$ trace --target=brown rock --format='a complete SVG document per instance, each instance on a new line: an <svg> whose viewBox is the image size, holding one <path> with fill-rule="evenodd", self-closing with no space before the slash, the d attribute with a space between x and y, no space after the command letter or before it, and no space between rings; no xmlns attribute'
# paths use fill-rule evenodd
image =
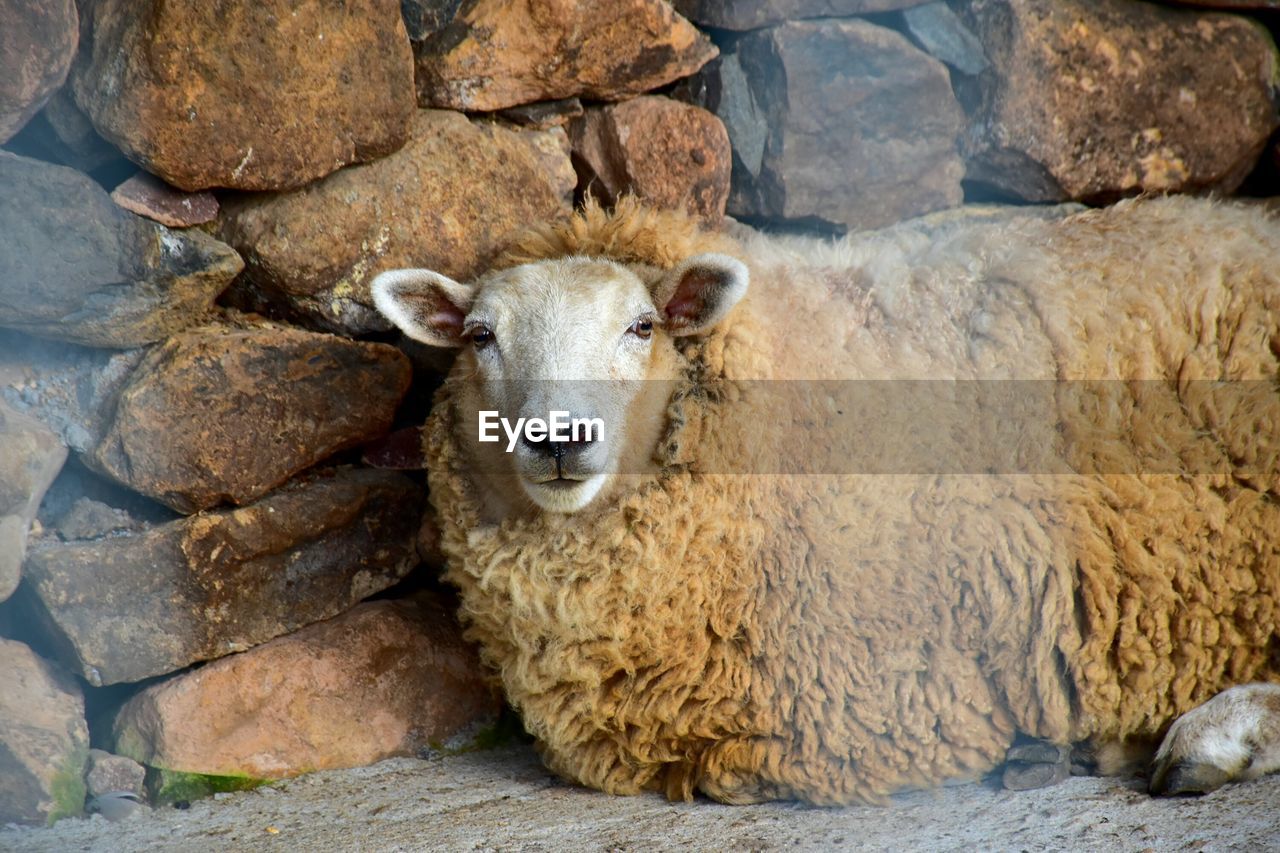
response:
<svg viewBox="0 0 1280 853"><path fill-rule="evenodd" d="M86 461L103 473L182 512L194 512L226 501L241 504L257 499L295 474L342 449L358 445L386 432L411 379L409 361L394 347L274 326L208 326L175 335L147 355L122 390L110 428Z"/></svg>
<svg viewBox="0 0 1280 853"><path fill-rule="evenodd" d="M495 717L499 704L485 682L475 652L463 642L450 614L433 598L366 603L339 617L144 690L121 709L114 724L117 750L149 765L190 773L283 778L314 770L366 765L392 756L414 755L425 748L436 747Z"/></svg>
<svg viewBox="0 0 1280 853"><path fill-rule="evenodd" d="M338 613L401 579L417 562L415 549L421 490L401 474L359 469L341 469L294 482L249 507L206 513L155 526L140 533L72 544L45 539L32 544L25 570L31 589L30 605L53 630L60 658L95 686L142 679L249 648Z"/></svg>
<svg viewBox="0 0 1280 853"><path fill-rule="evenodd" d="M1174 9L1119 0L980 0L953 6L982 42L992 67L979 78L981 91L964 142L969 178L1034 201L1074 199L1103 200L1145 191L1233 190L1256 162L1278 121L1273 97L1278 61L1274 43L1261 25L1241 16Z"/></svg>
<svg viewBox="0 0 1280 853"><path fill-rule="evenodd" d="M575 178L568 154L568 140L563 131L515 131L490 122L472 122L452 111L421 110L413 118L411 140L400 152L371 164L345 169L300 191L275 195L246 195L225 199L218 233L245 252L249 271L232 293L240 306L351 334L391 328L373 307L368 284L376 273L395 267L426 266L463 280L479 273L504 240L531 223L568 214Z"/></svg>
<svg viewBox="0 0 1280 853"><path fill-rule="evenodd" d="M728 213L740 217L824 222L841 227L871 228L960 203L963 168L955 146L964 118L951 90L947 69L894 32L858 19L792 22L750 33L700 79L697 98L723 120L733 146L735 162Z"/></svg>
<svg viewBox="0 0 1280 853"><path fill-rule="evenodd" d="M29 529L45 492L56 477L67 457L67 449L43 424L0 403L0 601L7 600L19 583Z"/></svg>
<svg viewBox="0 0 1280 853"><path fill-rule="evenodd" d="M48 97L64 83L76 53L79 28L75 0L0 0L0 94L0 143L7 141L37 113Z"/></svg>
<svg viewBox="0 0 1280 853"><path fill-rule="evenodd" d="M62 817L82 813L85 791L83 774L90 743L81 692L72 679L53 669L22 643L0 638L0 823L52 823Z"/></svg>
<svg viewBox="0 0 1280 853"><path fill-rule="evenodd" d="M178 233L120 210L94 181L71 169L0 152L0 229L7 250L0 252L0 325L34 334L98 346L133 346L158 340L201 320L210 311L213 301L243 267L240 257L227 246L198 231Z"/></svg>
<svg viewBox="0 0 1280 853"><path fill-rule="evenodd" d="M596 100L614 100L646 92L692 73L717 54L711 42L661 0L565 0L555 3L511 3L506 0L479 0L466 4L446 29L415 45L419 102L423 105L471 111L497 110L520 104L578 96Z"/></svg>
<svg viewBox="0 0 1280 853"><path fill-rule="evenodd" d="M145 767L125 756L115 755L100 749L90 749L88 757L88 763L85 782L89 796L94 797L119 792L129 792L143 799L144 793Z"/></svg>
<svg viewBox="0 0 1280 853"><path fill-rule="evenodd" d="M843 17L895 10L920 4L927 0L672 0L676 10L697 24L717 28L735 30L751 30L790 20L809 18Z"/></svg>
<svg viewBox="0 0 1280 853"><path fill-rule="evenodd" d="M189 193L175 189L149 173L140 171L116 187L109 196L118 205L126 210L159 222L166 226L180 228L208 222L216 218L218 211L218 202L212 193L206 191Z"/></svg>
<svg viewBox="0 0 1280 853"><path fill-rule="evenodd" d="M75 97L99 131L145 169L177 187L191 191L214 187L266 190L299 187L350 163L367 161L395 151L403 144L414 99L411 51L397 0L347 0L343 3L279 0L232 4L143 0L101 0L90 7L85 26L85 43L72 74Z"/></svg>
<svg viewBox="0 0 1280 853"><path fill-rule="evenodd" d="M705 110L660 96L642 96L618 104L589 109L584 117L572 123L570 131L581 188L611 205L622 194L631 193L655 207L683 210L716 222L723 216L729 192L732 153L727 132L718 118Z"/></svg>

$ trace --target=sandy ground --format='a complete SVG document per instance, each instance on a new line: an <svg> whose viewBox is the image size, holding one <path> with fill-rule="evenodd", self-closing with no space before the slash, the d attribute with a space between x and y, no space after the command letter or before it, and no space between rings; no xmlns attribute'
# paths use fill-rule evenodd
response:
<svg viewBox="0 0 1280 853"><path fill-rule="evenodd" d="M1206 797L1165 800L1150 799L1136 781L1076 777L1050 789L1009 793L985 782L901 795L890 806L821 810L786 803L734 808L705 801L673 804L655 796L621 798L573 787L550 777L527 746L426 760L398 759L359 769L316 773L272 787L195 802L186 811L170 808L139 812L116 824L101 818L63 820L54 829L0 829L0 851L176 851L645 850L799 850L856 849L935 850L1280 851L1280 776L1227 788Z"/></svg>

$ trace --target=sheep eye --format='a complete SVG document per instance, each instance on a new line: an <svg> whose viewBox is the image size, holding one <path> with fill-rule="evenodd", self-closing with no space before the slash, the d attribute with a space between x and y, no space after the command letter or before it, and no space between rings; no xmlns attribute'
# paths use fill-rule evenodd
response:
<svg viewBox="0 0 1280 853"><path fill-rule="evenodd" d="M653 323L651 319L645 318L636 320L629 328L628 332L642 339L646 339L651 336L653 328Z"/></svg>
<svg viewBox="0 0 1280 853"><path fill-rule="evenodd" d="M471 340L476 349L482 349L492 342L494 336L491 330L483 326L478 326L470 332Z"/></svg>

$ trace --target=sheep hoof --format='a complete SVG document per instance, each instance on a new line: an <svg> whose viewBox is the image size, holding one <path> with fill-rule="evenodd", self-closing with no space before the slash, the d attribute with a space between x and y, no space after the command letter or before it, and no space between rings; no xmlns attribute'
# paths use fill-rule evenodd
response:
<svg viewBox="0 0 1280 853"><path fill-rule="evenodd" d="M1177 719L1161 743L1151 767L1149 790L1153 795L1203 794L1213 791L1232 781L1252 779L1280 769L1280 685L1254 684L1231 688Z"/></svg>
<svg viewBox="0 0 1280 853"><path fill-rule="evenodd" d="M1043 741L1035 741L1012 746L1006 755L1006 762L1002 778L1004 789L1021 791L1047 787L1060 783L1071 775L1071 748Z"/></svg>

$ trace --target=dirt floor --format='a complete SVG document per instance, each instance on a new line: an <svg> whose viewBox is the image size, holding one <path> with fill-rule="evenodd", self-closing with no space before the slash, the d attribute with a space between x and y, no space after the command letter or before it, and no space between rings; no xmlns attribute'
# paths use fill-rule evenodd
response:
<svg viewBox="0 0 1280 853"><path fill-rule="evenodd" d="M529 747L514 748L425 760L398 759L355 770L320 772L272 787L195 802L186 811L169 808L139 812L115 824L100 817L64 820L52 829L0 829L0 851L185 851L632 850L771 850L848 849L935 850L1280 851L1280 776L1228 788L1205 797L1167 800L1149 799L1139 782L1077 777L1050 789L1009 793L985 782L901 795L890 806L821 810L786 803L737 808L704 801L674 804L656 797L615 798L561 783L544 771Z"/></svg>

